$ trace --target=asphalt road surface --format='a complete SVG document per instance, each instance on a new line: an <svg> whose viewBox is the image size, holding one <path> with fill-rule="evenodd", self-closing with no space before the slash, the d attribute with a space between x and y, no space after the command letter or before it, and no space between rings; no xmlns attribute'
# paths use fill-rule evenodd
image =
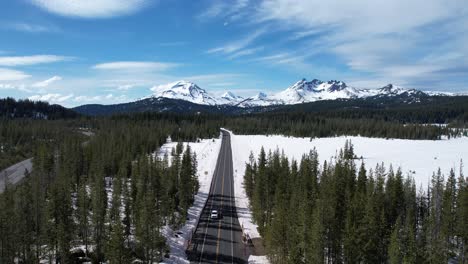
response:
<svg viewBox="0 0 468 264"><path fill-rule="evenodd" d="M189 257L192 263L247 263L250 248L242 243L242 232L237 217L234 198L232 153L229 133L222 131L223 135L222 139L222 143L213 178L211 185L210 193L205 207L201 214L198 226L192 238L191 245L191 250ZM221 214L220 219L210 219L211 210L218 210Z"/></svg>
<svg viewBox="0 0 468 264"><path fill-rule="evenodd" d="M26 171L31 172L32 170L32 158L30 158L15 164L0 172L0 193L3 193L5 186L6 181L8 178L8 182L13 185L17 183L22 180L25 176Z"/></svg>

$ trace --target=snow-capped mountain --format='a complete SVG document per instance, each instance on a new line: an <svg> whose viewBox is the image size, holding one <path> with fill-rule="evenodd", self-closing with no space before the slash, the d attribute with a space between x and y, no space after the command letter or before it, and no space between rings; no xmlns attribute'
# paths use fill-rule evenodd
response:
<svg viewBox="0 0 468 264"><path fill-rule="evenodd" d="M342 98L348 99L353 98L357 98L369 96L373 94L368 90L362 89L362 90L347 86L345 82L333 80L325 82L315 79L309 82L304 78L285 90L274 95L272 97L284 104L294 104L310 102L321 100L332 100Z"/></svg>
<svg viewBox="0 0 468 264"><path fill-rule="evenodd" d="M279 101L275 98L268 96L266 93L260 92L254 96L247 98L239 103L237 106L242 107L246 107L265 106L276 105L283 104L283 102Z"/></svg>
<svg viewBox="0 0 468 264"><path fill-rule="evenodd" d="M151 96L157 98L162 98L177 99L187 101L198 104L207 105L214 105L218 104L218 101L204 90L197 85L191 82L182 80L164 85L160 85L151 89L155 93Z"/></svg>
<svg viewBox="0 0 468 264"><path fill-rule="evenodd" d="M415 89L405 89L401 87L390 84L377 89L364 89L352 87L341 81L333 80L325 82L315 79L309 81L302 79L286 89L280 92L270 95L261 92L251 97L245 98L236 95L228 91L219 97L212 95L192 82L184 81L180 81L164 85L157 86L152 89L155 93L151 97L158 98L162 98L177 99L203 105L224 105L244 107L248 107L278 105L290 105L325 100L346 99L363 98L375 96L379 97L396 96L411 96L432 95Z"/></svg>

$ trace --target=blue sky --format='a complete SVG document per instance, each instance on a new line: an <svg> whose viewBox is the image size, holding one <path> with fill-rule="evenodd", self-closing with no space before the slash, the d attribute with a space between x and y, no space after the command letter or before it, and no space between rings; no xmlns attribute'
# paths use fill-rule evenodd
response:
<svg viewBox="0 0 468 264"><path fill-rule="evenodd" d="M129 101L150 95L153 87L182 79L194 82L211 93L220 94L228 90L242 96L249 96L261 91L271 93L284 89L301 78L329 80L333 79L342 80L355 87L376 88L392 83L405 87L426 90L468 92L468 5L465 0L354 0L350 1L336 0L196 0L17 0L19 1L0 1L0 97L30 98L70 106L92 103L116 103Z"/></svg>

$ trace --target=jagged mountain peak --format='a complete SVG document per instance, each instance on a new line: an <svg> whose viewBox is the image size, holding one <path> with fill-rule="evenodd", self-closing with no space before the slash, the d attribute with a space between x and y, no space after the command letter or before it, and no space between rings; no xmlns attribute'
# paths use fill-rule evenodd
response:
<svg viewBox="0 0 468 264"><path fill-rule="evenodd" d="M223 98L230 100L237 100L238 98L242 98L241 97L236 95L233 93L229 91L226 92L220 97Z"/></svg>
<svg viewBox="0 0 468 264"><path fill-rule="evenodd" d="M328 90L330 92L340 91L346 89L348 87L346 83L342 81L332 80L331 80L326 83L329 85Z"/></svg>
<svg viewBox="0 0 468 264"><path fill-rule="evenodd" d="M297 90L313 91L315 88L323 83L324 82L317 79L313 79L312 81L307 81L307 79L303 78L302 79L298 81L287 89L292 90L299 91Z"/></svg>
<svg viewBox="0 0 468 264"><path fill-rule="evenodd" d="M267 94L263 92L260 92L256 95L252 97L255 99L265 99L269 96Z"/></svg>
<svg viewBox="0 0 468 264"><path fill-rule="evenodd" d="M404 92L408 91L408 90L401 88L403 87L397 86L395 85L390 83L379 89L378 89L381 94L389 94L393 95L400 94Z"/></svg>

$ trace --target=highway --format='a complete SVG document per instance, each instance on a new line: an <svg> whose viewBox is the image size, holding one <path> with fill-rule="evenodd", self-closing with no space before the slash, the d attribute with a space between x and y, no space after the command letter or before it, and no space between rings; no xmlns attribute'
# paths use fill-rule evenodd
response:
<svg viewBox="0 0 468 264"><path fill-rule="evenodd" d="M9 183L13 185L16 184L22 180L25 176L26 171L31 172L32 170L32 158L30 158L15 164L0 172L0 193L3 193L7 179Z"/></svg>
<svg viewBox="0 0 468 264"><path fill-rule="evenodd" d="M201 214L198 226L192 238L189 256L191 263L247 263L250 248L242 243L242 232L237 217L234 198L232 153L229 133L222 131L222 144L214 173L208 198L206 205ZM210 214L212 210L218 210L222 215L220 219L210 219Z"/></svg>

